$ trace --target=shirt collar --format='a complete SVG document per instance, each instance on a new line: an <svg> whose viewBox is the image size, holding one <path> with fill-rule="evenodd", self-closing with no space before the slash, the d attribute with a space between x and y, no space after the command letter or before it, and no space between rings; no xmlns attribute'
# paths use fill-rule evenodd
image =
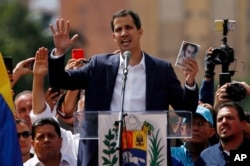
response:
<svg viewBox="0 0 250 166"><path fill-rule="evenodd" d="M189 151L186 147L186 143L185 142L182 146L187 157L188 155L190 158L191 155Z"/></svg>
<svg viewBox="0 0 250 166"><path fill-rule="evenodd" d="M142 56L141 60L139 64L136 65L139 65L137 66L142 65L145 70L145 55L143 51L142 52ZM120 68L124 66L124 59L122 55L122 54L121 52L119 56L120 58L120 62L119 66Z"/></svg>
<svg viewBox="0 0 250 166"><path fill-rule="evenodd" d="M71 164L71 160L73 160L68 156L63 154L61 155L61 159L60 163L62 163L70 165ZM32 159L31 158L32 162L31 164L35 166L44 166L44 164L38 159L37 155L34 155Z"/></svg>

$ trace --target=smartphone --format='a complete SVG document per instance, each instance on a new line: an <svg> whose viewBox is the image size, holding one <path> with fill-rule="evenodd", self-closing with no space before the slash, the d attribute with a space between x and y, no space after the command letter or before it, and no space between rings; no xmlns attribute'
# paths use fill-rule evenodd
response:
<svg viewBox="0 0 250 166"><path fill-rule="evenodd" d="M226 23L226 20L216 20L214 21L215 25L214 23L215 27L215 30L218 31L223 31L224 29L224 23ZM235 29L236 27L236 21L234 20L227 20L227 29L230 31Z"/></svg>
<svg viewBox="0 0 250 166"><path fill-rule="evenodd" d="M35 60L34 60L30 62L30 67L29 65L30 70L33 70Z"/></svg>
<svg viewBox="0 0 250 166"><path fill-rule="evenodd" d="M77 59L84 58L84 50L82 49L77 48L79 49L73 49L72 52L72 59Z"/></svg>
<svg viewBox="0 0 250 166"><path fill-rule="evenodd" d="M7 71L9 74L13 74L13 61L12 57L3 57L5 66Z"/></svg>

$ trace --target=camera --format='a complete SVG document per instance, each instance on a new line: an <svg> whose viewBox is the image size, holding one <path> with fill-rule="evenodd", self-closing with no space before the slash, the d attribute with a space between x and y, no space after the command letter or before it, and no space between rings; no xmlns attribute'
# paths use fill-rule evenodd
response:
<svg viewBox="0 0 250 166"><path fill-rule="evenodd" d="M235 71L234 70L230 71L229 70L229 65L233 62L235 61L234 54L234 49L228 46L227 41L227 35L228 31L233 30L235 29L236 21L232 20L225 19L223 20L215 20L215 30L218 31L223 31L223 38L220 40L224 43L219 47L221 48L216 48L212 50L211 58L210 61L215 65L221 65L222 67L222 71L220 74L219 82L220 80L220 86L224 85L225 83L230 83L226 89L227 96L225 97L233 101L239 101L246 97L246 90L241 84L237 83L231 83L231 76L233 76Z"/></svg>
<svg viewBox="0 0 250 166"><path fill-rule="evenodd" d="M224 42L223 43L220 47L221 48L217 48L212 51L212 59L214 64L222 64L223 70L227 70L228 67L231 62L234 62L234 52L233 48L229 47L227 44L227 35L228 31L236 29L235 28L236 22L235 20L231 20L226 19L222 20L215 20L215 30L218 31L223 31L223 39L220 40ZM228 71L224 71L222 72L226 72Z"/></svg>
<svg viewBox="0 0 250 166"><path fill-rule="evenodd" d="M244 97L245 99L246 94L246 90L241 84L237 83L231 83L226 89L227 97L225 98L227 98L234 101L241 101Z"/></svg>
<svg viewBox="0 0 250 166"><path fill-rule="evenodd" d="M223 43L220 47L221 48L217 48L212 51L212 55L213 63L216 64L221 64L225 66L223 67L228 67L230 63L234 61L234 52L233 48L229 47L227 44L227 35L228 31L236 29L235 28L236 22L235 20L231 20L225 19L223 20L215 20L215 30L218 31L223 31L223 39L220 39L224 42Z"/></svg>
<svg viewBox="0 0 250 166"><path fill-rule="evenodd" d="M231 63L235 61L234 54L234 49L230 47L229 46L227 43L227 35L228 31L236 29L235 28L236 21L232 20L225 19L223 20L215 20L215 30L218 31L222 31L223 29L223 38L220 40L224 43L219 47L221 48L217 48L213 49L210 58L210 63L214 64L215 65L221 65L222 67L222 71L220 74L220 86L221 86L226 83L231 82L231 76L233 76L235 72L234 70L230 71L229 72L229 67Z"/></svg>
<svg viewBox="0 0 250 166"><path fill-rule="evenodd" d="M231 48L227 45L222 44L220 48L217 48L213 49L211 57L212 57L212 62L215 64L231 64L229 63L234 62L234 52L233 48Z"/></svg>

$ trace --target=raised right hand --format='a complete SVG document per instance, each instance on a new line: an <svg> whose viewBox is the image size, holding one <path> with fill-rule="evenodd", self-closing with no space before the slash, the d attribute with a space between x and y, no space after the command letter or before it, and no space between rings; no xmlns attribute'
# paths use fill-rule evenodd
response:
<svg viewBox="0 0 250 166"><path fill-rule="evenodd" d="M68 48L77 40L78 36L78 34L75 34L71 39L69 36L70 26L70 22L68 21L66 21L66 24L64 19L57 19L56 22L56 27L55 29L51 23L50 26L53 36L54 44L56 49L54 55L59 56L59 55L63 55Z"/></svg>
<svg viewBox="0 0 250 166"><path fill-rule="evenodd" d="M38 49L36 53L34 66L33 71L34 76L39 76L44 77L48 72L48 49L43 47L42 47Z"/></svg>

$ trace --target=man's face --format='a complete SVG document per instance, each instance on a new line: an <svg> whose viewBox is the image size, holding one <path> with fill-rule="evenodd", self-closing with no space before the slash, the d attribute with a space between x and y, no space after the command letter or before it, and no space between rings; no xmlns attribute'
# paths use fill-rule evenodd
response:
<svg viewBox="0 0 250 166"><path fill-rule="evenodd" d="M32 141L34 148L35 152L37 155L40 161L45 161L52 160L56 158L56 156L60 155L60 153L62 142L62 138L58 136L58 135L55 130L54 126L53 126L49 124L46 124L42 126L38 126L36 129L36 133L33 141Z"/></svg>
<svg viewBox="0 0 250 166"><path fill-rule="evenodd" d="M32 138L31 139L30 131L29 127L25 124L24 123L21 123L17 124L17 133L20 134L19 141L22 155L26 155L30 153L31 146L31 142ZM30 134L27 134L28 133Z"/></svg>
<svg viewBox="0 0 250 166"><path fill-rule="evenodd" d="M215 131L214 130L208 122L204 119L200 117L194 117L192 125L192 129L191 127L190 124L186 124L186 126L182 132L185 133L190 132L192 130L192 138L185 139L185 141L195 143L203 144L207 144L209 140L213 135Z"/></svg>
<svg viewBox="0 0 250 166"><path fill-rule="evenodd" d="M114 32L112 33L113 39L117 44L121 51L129 50L140 49L140 39L143 33L143 30L141 29L138 30L136 27L132 18L130 15L127 15L127 16L115 18L113 23L114 25Z"/></svg>
<svg viewBox="0 0 250 166"><path fill-rule="evenodd" d="M244 129L246 125L246 121L240 121L238 114L238 113L234 108L230 107L222 107L218 112L216 122L217 120L217 132L219 136L222 141L231 141L239 136L242 136L243 132Z"/></svg>
<svg viewBox="0 0 250 166"><path fill-rule="evenodd" d="M195 51L195 47L194 47L190 45L188 45L184 53L185 58L193 58L194 56Z"/></svg>
<svg viewBox="0 0 250 166"><path fill-rule="evenodd" d="M31 124L30 115L29 115L32 109L32 94L30 93L26 94L24 94L20 96L15 100L14 105L15 103L16 115L18 119L23 119L28 122L28 123L31 127Z"/></svg>

